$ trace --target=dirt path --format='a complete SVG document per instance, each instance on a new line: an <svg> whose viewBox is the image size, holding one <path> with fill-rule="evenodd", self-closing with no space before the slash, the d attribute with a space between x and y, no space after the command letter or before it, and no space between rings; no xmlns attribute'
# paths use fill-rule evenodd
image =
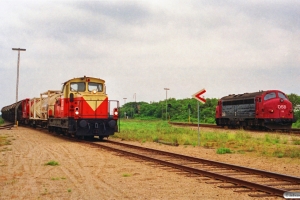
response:
<svg viewBox="0 0 300 200"><path fill-rule="evenodd" d="M247 196L248 194L235 192L231 189L219 189L217 184L207 184L205 180L187 177L143 162L139 162L118 156L113 153L102 150L90 148L41 131L20 127L9 130L0 130L0 137L10 141L11 145L0 146L0 199L96 199L180 199L256 199ZM231 162L240 162L250 166L255 164L260 165L265 170L274 168L274 160L265 161L258 158L248 159L243 158L243 160L235 155L221 156L216 154L211 150L201 148L187 147L172 147L151 143L140 144L136 141L135 144L195 156L211 158L213 154L216 159ZM300 171L299 164L292 162L284 163L277 168L278 172L283 171L291 175L296 175ZM44 165L51 160L58 162L58 166Z"/></svg>

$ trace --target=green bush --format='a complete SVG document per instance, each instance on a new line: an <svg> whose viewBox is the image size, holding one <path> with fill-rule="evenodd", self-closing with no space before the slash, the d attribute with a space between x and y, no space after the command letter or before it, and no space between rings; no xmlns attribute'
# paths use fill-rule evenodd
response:
<svg viewBox="0 0 300 200"><path fill-rule="evenodd" d="M300 119L298 119L294 124L293 122L292 128L300 128ZM299 110L298 112L300 112Z"/></svg>
<svg viewBox="0 0 300 200"><path fill-rule="evenodd" d="M217 154L221 154L232 153L230 149L228 148L220 147L222 148L218 148L217 150Z"/></svg>

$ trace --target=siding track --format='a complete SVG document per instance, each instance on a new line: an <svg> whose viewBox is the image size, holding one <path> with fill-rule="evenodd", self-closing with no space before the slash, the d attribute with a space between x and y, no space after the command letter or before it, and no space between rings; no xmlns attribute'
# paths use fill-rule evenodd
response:
<svg viewBox="0 0 300 200"><path fill-rule="evenodd" d="M0 130L6 129L4 130L10 129L15 125L13 124L6 124L1 126L0 125Z"/></svg>
<svg viewBox="0 0 300 200"><path fill-rule="evenodd" d="M187 123L177 122L169 122L169 124L174 125L180 126L193 127L198 127L198 124ZM289 132L281 131L276 130L274 131L269 130L269 132L276 132L285 133L285 134L287 133L300 134L300 128L291 128ZM200 127L212 128L217 129L226 129L220 126L218 126L215 124L200 124ZM248 130L247 128L247 131L266 132L265 130L260 130L250 129Z"/></svg>

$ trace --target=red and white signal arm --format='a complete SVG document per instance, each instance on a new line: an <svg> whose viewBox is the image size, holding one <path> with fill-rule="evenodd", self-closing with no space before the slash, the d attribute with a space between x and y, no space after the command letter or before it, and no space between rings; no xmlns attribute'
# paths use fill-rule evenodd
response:
<svg viewBox="0 0 300 200"><path fill-rule="evenodd" d="M204 89L201 90L192 95L192 97L196 99L202 103L204 104L206 101L206 99L201 97L201 95L205 93L207 91Z"/></svg>

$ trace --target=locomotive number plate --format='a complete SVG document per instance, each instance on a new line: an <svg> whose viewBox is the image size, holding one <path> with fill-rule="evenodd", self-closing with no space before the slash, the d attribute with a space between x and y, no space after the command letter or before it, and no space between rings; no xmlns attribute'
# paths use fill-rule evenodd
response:
<svg viewBox="0 0 300 200"><path fill-rule="evenodd" d="M282 110L280 109L286 109L286 105L278 105L278 109Z"/></svg>

